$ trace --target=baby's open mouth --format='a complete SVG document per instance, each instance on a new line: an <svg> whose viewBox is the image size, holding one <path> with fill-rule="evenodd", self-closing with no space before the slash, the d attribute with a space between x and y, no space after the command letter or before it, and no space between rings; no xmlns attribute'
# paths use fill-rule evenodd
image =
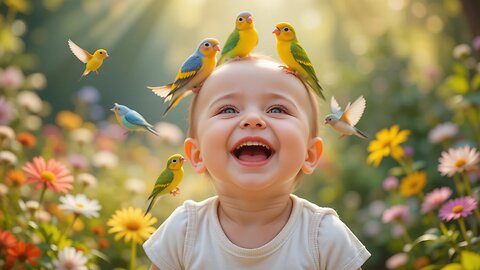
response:
<svg viewBox="0 0 480 270"><path fill-rule="evenodd" d="M243 142L233 150L232 153L236 158L242 161L249 162L257 162L264 161L271 157L275 153L268 145L258 142Z"/></svg>

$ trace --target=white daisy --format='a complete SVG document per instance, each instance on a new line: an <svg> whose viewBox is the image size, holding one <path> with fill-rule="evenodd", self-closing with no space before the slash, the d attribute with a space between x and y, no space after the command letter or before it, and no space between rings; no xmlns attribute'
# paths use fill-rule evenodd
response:
<svg viewBox="0 0 480 270"><path fill-rule="evenodd" d="M464 146L464 147L453 149L455 148L451 148L446 152L442 152L439 162L438 170L442 175L452 177L454 174L475 169L480 157L479 153L476 149L469 146Z"/></svg>
<svg viewBox="0 0 480 270"><path fill-rule="evenodd" d="M94 187L97 185L97 181L96 177L88 173L80 173L79 175L78 173L77 179L81 184L87 187Z"/></svg>
<svg viewBox="0 0 480 270"><path fill-rule="evenodd" d="M94 136L93 132L89 129L85 128L79 128L72 131L71 136L72 140L80 144L90 144L93 140Z"/></svg>
<svg viewBox="0 0 480 270"><path fill-rule="evenodd" d="M11 140L15 138L15 134L14 130L11 127L7 126L0 126L0 139L4 139Z"/></svg>
<svg viewBox="0 0 480 270"><path fill-rule="evenodd" d="M17 162L17 156L13 153L9 151L3 150L5 151L0 151L0 162L3 162L7 164L8 165L15 165Z"/></svg>
<svg viewBox="0 0 480 270"><path fill-rule="evenodd" d="M459 59L465 58L469 56L471 53L471 49L468 45L464 44L458 44L453 50L453 54L454 58Z"/></svg>
<svg viewBox="0 0 480 270"><path fill-rule="evenodd" d="M58 207L68 213L74 213L72 214L82 215L88 218L93 217L98 217L99 213L98 212L101 208L97 200L90 200L83 194L78 194L74 196L69 194L61 197L60 198L61 203Z"/></svg>
<svg viewBox="0 0 480 270"><path fill-rule="evenodd" d="M21 91L17 96L17 101L19 105L34 113L38 113L42 111L43 105L43 103L39 96L35 93L30 91Z"/></svg>
<svg viewBox="0 0 480 270"><path fill-rule="evenodd" d="M444 141L448 139L452 138L458 134L458 126L450 122L446 122L438 125L429 132L428 138L431 143L436 144Z"/></svg>
<svg viewBox="0 0 480 270"><path fill-rule="evenodd" d="M118 162L118 158L116 155L109 151L100 151L95 154L92 159L92 163L95 167L102 168L113 168L117 166Z"/></svg>
<svg viewBox="0 0 480 270"><path fill-rule="evenodd" d="M54 270L89 270L86 266L88 259L84 255L82 251L78 251L71 247L66 247L58 253L58 259L53 260Z"/></svg>

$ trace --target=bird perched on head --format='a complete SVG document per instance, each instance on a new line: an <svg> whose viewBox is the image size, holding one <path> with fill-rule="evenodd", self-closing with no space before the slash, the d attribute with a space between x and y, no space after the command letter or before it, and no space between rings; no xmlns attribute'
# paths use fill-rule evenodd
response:
<svg viewBox="0 0 480 270"><path fill-rule="evenodd" d="M288 68L286 72L292 73L299 76L313 89L316 94L325 100L323 93L313 66L304 49L300 44L296 36L293 26L285 22L277 23L272 33L276 34L276 49L281 59Z"/></svg>
<svg viewBox="0 0 480 270"><path fill-rule="evenodd" d="M179 103L181 99L191 93L190 90L195 93L198 93L203 82L213 71L216 65L216 55L219 50L220 52L219 41L213 38L205 38L199 45L196 51L191 55L188 58L182 65L173 83L157 87L147 87L150 89L157 95L164 98L164 102L171 101L164 113L165 114Z"/></svg>
<svg viewBox="0 0 480 270"><path fill-rule="evenodd" d="M237 16L235 24L235 28L228 38L222 50L220 59L219 60L217 66L231 59L247 57L253 49L257 46L258 42L258 34L255 28L253 16L250 12L244 11Z"/></svg>
<svg viewBox="0 0 480 270"><path fill-rule="evenodd" d="M341 134L341 137L343 137L351 135L355 135L359 137L364 139L368 139L367 135L355 127L355 126L359 121L363 114L364 110L366 106L366 102L363 96L361 96L351 104L349 102L343 113L341 108L335 98L332 95L331 102L331 109L332 113L326 116L325 120L325 124L331 125L334 130Z"/></svg>
<svg viewBox="0 0 480 270"><path fill-rule="evenodd" d="M98 70L102 65L105 58L110 57L105 49L99 49L95 51L93 55L88 52L80 47L69 39L68 44L73 54L81 61L86 64L86 68L80 78L80 79L88 74L92 71L98 74Z"/></svg>
<svg viewBox="0 0 480 270"><path fill-rule="evenodd" d="M159 135L152 125L147 122L142 115L124 105L121 105L117 103L114 103L114 107L109 110L113 111L119 124L128 130L127 133L130 131L143 130L147 130L157 136Z"/></svg>
<svg viewBox="0 0 480 270"><path fill-rule="evenodd" d="M178 186L183 178L184 172L183 168L184 158L181 154L174 154L168 158L167 163L165 167L156 181L153 190L149 196L147 200L151 200L146 210L145 215L149 212L155 203L157 197L165 194L169 193L175 196L180 192Z"/></svg>

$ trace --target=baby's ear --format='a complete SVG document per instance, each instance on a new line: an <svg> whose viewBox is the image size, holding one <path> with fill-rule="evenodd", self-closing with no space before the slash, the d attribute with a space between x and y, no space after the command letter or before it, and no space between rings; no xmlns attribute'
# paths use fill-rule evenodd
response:
<svg viewBox="0 0 480 270"><path fill-rule="evenodd" d="M307 150L307 155L304 162L302 166L302 172L306 174L311 174L317 166L319 163L320 159L323 149L323 142L321 138L320 137L316 137L310 140L310 144Z"/></svg>
<svg viewBox="0 0 480 270"><path fill-rule="evenodd" d="M203 173L207 170L203 162L198 145L198 141L194 139L189 137L184 142L184 150L187 158L191 164L194 170L198 173Z"/></svg>

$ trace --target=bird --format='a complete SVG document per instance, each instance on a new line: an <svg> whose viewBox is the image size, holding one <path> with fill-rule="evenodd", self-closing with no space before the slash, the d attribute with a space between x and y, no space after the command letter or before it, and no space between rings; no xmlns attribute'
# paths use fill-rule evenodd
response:
<svg viewBox="0 0 480 270"><path fill-rule="evenodd" d="M159 135L152 125L145 120L143 116L136 111L131 109L124 105L121 105L117 103L114 103L114 107L109 110L113 111L119 124L128 130L126 133L130 131L143 130L147 130L153 134L157 136Z"/></svg>
<svg viewBox="0 0 480 270"><path fill-rule="evenodd" d="M322 92L323 90L319 83L318 79L313 66L306 52L297 39L294 28L291 24L285 22L281 22L276 25L272 33L276 35L276 49L283 63L289 68L283 67L288 72L301 77L314 91L320 97L325 100L325 98Z"/></svg>
<svg viewBox="0 0 480 270"><path fill-rule="evenodd" d="M174 154L167 159L166 165L159 176L156 181L153 189L147 200L150 200L150 202L145 213L145 215L149 212L155 203L157 197L165 194L169 193L175 196L180 192L178 186L182 180L184 174L183 165L185 160L183 156L179 154Z"/></svg>
<svg viewBox="0 0 480 270"><path fill-rule="evenodd" d="M192 92L197 93L200 91L201 86L206 78L212 73L216 65L216 55L218 51L220 51L218 40L213 38L205 38L198 46L197 50L191 55L187 59L182 65L177 74L174 82L163 86L153 87L147 87L160 97L164 98L164 102L170 102L167 108L164 112L164 115L178 104L180 100Z"/></svg>
<svg viewBox="0 0 480 270"><path fill-rule="evenodd" d="M258 42L258 34L255 28L253 16L249 11L243 11L237 16L235 24L235 28L229 36L222 50L220 58L216 66L218 66L231 59L240 58L244 57L249 56L250 52L257 46Z"/></svg>
<svg viewBox="0 0 480 270"><path fill-rule="evenodd" d="M333 112L325 117L325 124L331 125L334 130L341 134L340 138L351 135L355 135L363 139L368 139L368 136L363 132L356 128L355 126L359 121L363 114L364 110L366 106L366 102L363 96L361 96L355 100L352 104L349 102L343 113L341 108L333 95L331 101L331 111Z"/></svg>
<svg viewBox="0 0 480 270"><path fill-rule="evenodd" d="M93 71L98 75L98 70L102 65L105 58L109 57L108 52L104 49L99 49L95 51L93 55L79 46L69 39L68 42L69 47L73 54L82 62L86 64L86 67L79 80Z"/></svg>

